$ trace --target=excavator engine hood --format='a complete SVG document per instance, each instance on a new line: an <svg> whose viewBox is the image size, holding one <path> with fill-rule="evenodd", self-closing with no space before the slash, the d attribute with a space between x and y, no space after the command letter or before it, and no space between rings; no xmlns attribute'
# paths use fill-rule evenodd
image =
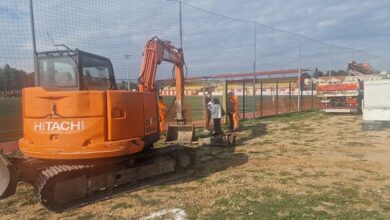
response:
<svg viewBox="0 0 390 220"><path fill-rule="evenodd" d="M0 153L0 199L3 199L8 197L14 194L16 190L17 184L19 178L19 174L17 169L4 155Z"/></svg>

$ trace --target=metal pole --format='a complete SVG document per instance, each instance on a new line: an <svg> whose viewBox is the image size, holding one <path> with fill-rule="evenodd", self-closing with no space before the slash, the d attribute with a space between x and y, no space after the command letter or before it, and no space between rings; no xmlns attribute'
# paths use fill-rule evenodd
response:
<svg viewBox="0 0 390 220"><path fill-rule="evenodd" d="M228 80L224 80L223 89L223 109L227 110L228 100L227 94L228 90L229 82ZM229 120L228 117L227 113L224 118L224 124L227 124Z"/></svg>
<svg viewBox="0 0 390 220"><path fill-rule="evenodd" d="M33 63L34 69L34 71L35 85L38 86L39 82L38 67L36 42L35 33L34 17L33 4L33 0L31 0L29 1L30 7L30 21L32 37L33 55L33 59L34 65Z"/></svg>
<svg viewBox="0 0 390 220"><path fill-rule="evenodd" d="M291 88L291 82L289 82L289 95L288 108L288 112L291 112L291 90L292 86Z"/></svg>
<svg viewBox="0 0 390 220"><path fill-rule="evenodd" d="M331 44L330 46L330 66L329 77L329 81L331 79L333 66L333 48Z"/></svg>
<svg viewBox="0 0 390 220"><path fill-rule="evenodd" d="M256 116L256 85L255 87L256 81L256 57L257 59L256 53L257 51L256 46L257 48L256 41L256 23L254 23L254 54L253 71L253 103L252 107L253 111L253 121L252 121L253 123Z"/></svg>
<svg viewBox="0 0 390 220"><path fill-rule="evenodd" d="M245 119L245 97L246 93L245 84L245 80L243 80L243 86L242 84L243 88L243 94L242 98L243 112L243 117L241 118Z"/></svg>
<svg viewBox="0 0 390 220"><path fill-rule="evenodd" d="M313 79L312 77L311 84L311 109L315 108L314 107L314 86Z"/></svg>
<svg viewBox="0 0 390 220"><path fill-rule="evenodd" d="M260 84L260 117L262 117L263 111L263 82L261 79Z"/></svg>
<svg viewBox="0 0 390 220"><path fill-rule="evenodd" d="M204 77L203 88L203 109L202 107L203 111L203 115L204 123L203 122L204 126L204 130L206 130L208 125L207 125L206 121L207 123L207 113L206 104L207 106L206 99L205 89L206 85L206 77Z"/></svg>
<svg viewBox="0 0 390 220"><path fill-rule="evenodd" d="M127 90L130 91L130 81L129 83L130 79L130 67L128 72L127 70L126 76L127 74ZM123 55L126 60L130 60L130 56L132 55L127 54L125 55ZM130 62L129 63L130 65Z"/></svg>
<svg viewBox="0 0 390 220"><path fill-rule="evenodd" d="M279 101L278 97L279 93L278 94L279 86L278 80L276 80L276 116L278 113L278 101Z"/></svg>
<svg viewBox="0 0 390 220"><path fill-rule="evenodd" d="M182 3L183 2L179 1L179 21L180 29L179 27L180 31L180 48L183 48L183 44L182 33Z"/></svg>
<svg viewBox="0 0 390 220"><path fill-rule="evenodd" d="M301 41L299 44L299 66L298 75L299 73L298 80L298 111L301 111L301 95L300 97L301 89Z"/></svg>

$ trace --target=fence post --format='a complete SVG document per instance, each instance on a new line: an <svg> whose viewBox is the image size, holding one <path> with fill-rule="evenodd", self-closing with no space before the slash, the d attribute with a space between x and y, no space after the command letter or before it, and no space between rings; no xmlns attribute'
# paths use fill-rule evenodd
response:
<svg viewBox="0 0 390 220"><path fill-rule="evenodd" d="M253 100L252 98L253 104L252 103L253 112L253 119L257 118L256 117L256 80L255 78L257 77L254 77L253 82Z"/></svg>
<svg viewBox="0 0 390 220"><path fill-rule="evenodd" d="M223 99L222 97L223 104L223 108L226 112L227 110L227 96L228 86L228 82L229 81L225 80L223 82ZM224 118L224 124L226 124L228 120L228 115L226 114Z"/></svg>
<svg viewBox="0 0 390 220"><path fill-rule="evenodd" d="M278 86L278 80L276 80L276 116L278 113L278 94L279 96L278 92L278 88L279 84Z"/></svg>
<svg viewBox="0 0 390 220"><path fill-rule="evenodd" d="M255 87L256 81L256 56L257 51L256 38L256 23L254 22L254 40L253 44L254 48L252 49L254 49L253 53L254 51L253 71L253 97L252 101L253 101L252 105L253 111L253 118L252 122L255 122L253 121L256 117L256 85Z"/></svg>
<svg viewBox="0 0 390 220"><path fill-rule="evenodd" d="M246 91L245 84L245 80L243 80L243 86L242 84L243 90L243 94L242 98L243 96L242 100L244 101L242 101L243 109L243 117L241 118L245 119L245 99Z"/></svg>
<svg viewBox="0 0 390 220"><path fill-rule="evenodd" d="M313 81L311 81L311 109L315 108L314 107L314 90Z"/></svg>
<svg viewBox="0 0 390 220"><path fill-rule="evenodd" d="M263 113L262 115L263 111L263 82L261 79L260 84L260 117L262 117Z"/></svg>
<svg viewBox="0 0 390 220"><path fill-rule="evenodd" d="M288 112L291 112L291 80L289 83L289 91L288 106Z"/></svg>
<svg viewBox="0 0 390 220"><path fill-rule="evenodd" d="M203 125L205 131L206 129L207 131L208 126L207 121L207 104L209 103L206 103L206 93L205 95L206 89L206 79L204 76L203 87L203 95L202 104L203 116L204 124L203 122L204 126Z"/></svg>
<svg viewBox="0 0 390 220"><path fill-rule="evenodd" d="M304 106L303 94L303 90L301 88L299 91L300 101L301 99L300 103L300 107L299 105L300 111L302 111L302 109ZM301 86L302 88L302 83Z"/></svg>
<svg viewBox="0 0 390 220"><path fill-rule="evenodd" d="M302 87L301 84L301 70L302 72L301 67L301 42L299 42L299 64L298 75L299 73L298 80L298 97L297 95L298 99L298 111L301 111L301 99L302 97L300 96L301 88Z"/></svg>

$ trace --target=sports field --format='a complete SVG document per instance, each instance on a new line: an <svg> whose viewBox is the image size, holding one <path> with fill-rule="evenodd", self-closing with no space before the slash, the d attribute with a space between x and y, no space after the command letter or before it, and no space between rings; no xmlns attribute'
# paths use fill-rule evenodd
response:
<svg viewBox="0 0 390 220"><path fill-rule="evenodd" d="M22 117L21 98L0 98L0 142L5 141L9 141L17 139L21 136L22 132Z"/></svg>
<svg viewBox="0 0 390 220"><path fill-rule="evenodd" d="M257 96L256 95L254 99L253 96L238 96L239 102L239 111L241 115L241 118L244 118L244 112L246 117L253 117L253 104L255 101L256 115L257 117L274 115L283 113L294 112L298 110L298 96L291 96L290 98L287 96L278 96L280 97L272 96ZM191 109L192 116L192 120L201 120L203 117L203 96L189 96L185 98L185 105ZM303 96L301 106L302 104L302 110L317 109L319 103L318 98L309 96ZM168 109L174 99L174 96L164 96L164 101ZM222 102L222 96L213 96L213 98L218 98ZM173 111L173 108L170 110Z"/></svg>
<svg viewBox="0 0 390 220"><path fill-rule="evenodd" d="M238 96L239 100L239 106L242 119L245 112L245 117L253 117L253 102L256 102L256 116L266 116L284 113L297 111L297 96L292 96L290 100L288 96L281 96L277 97L273 96L256 96L255 99L251 96ZM21 97L17 98L0 98L0 142L16 140L22 135L22 116ZM189 108L191 112L190 116L192 121L203 120L203 96L187 96L185 99L185 108ZM302 100L302 109L306 110L318 107L318 100L314 97L308 96L304 96ZM172 95L163 97L169 112L167 121L173 121L175 116L175 107L170 108L171 104L174 99ZM216 96L212 97L219 98L222 102L222 96Z"/></svg>

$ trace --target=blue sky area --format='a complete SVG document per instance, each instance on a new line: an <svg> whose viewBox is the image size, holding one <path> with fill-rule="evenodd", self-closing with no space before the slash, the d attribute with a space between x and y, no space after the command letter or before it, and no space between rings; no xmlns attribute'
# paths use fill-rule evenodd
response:
<svg viewBox="0 0 390 220"><path fill-rule="evenodd" d="M285 1L281 0L268 1L262 0L233 1L215 0L184 0L182 6L182 23L183 47L190 76L207 75L225 73L252 72L255 54L256 56L256 69L260 71L264 70L298 68L300 63L302 68L319 68L325 71L331 69L345 69L351 60L371 63L376 69L390 69L390 47L388 39L390 32L390 1L384 0L371 1L363 0L326 1L300 0ZM147 40L156 35L163 39L169 40L176 46L180 46L179 3L174 1L154 0L112 1L100 0L69 0L65 1L55 0L34 0L35 20L37 47L39 51L54 50L53 44L63 43L72 48L76 48L108 57L112 60L118 78L137 78L142 55L143 46ZM21 69L32 71L32 50L28 0L1 0L0 5L0 22L3 32L0 42L0 65L7 63ZM256 35L254 35L254 23L245 21L254 21L332 44L367 51L371 54L344 48L334 47L256 24ZM164 64L159 68L160 78L170 77L171 65ZM198 9L197 7L242 20L239 21ZM254 36L256 36L256 54L254 50ZM301 63L299 59L299 46L301 46Z"/></svg>

